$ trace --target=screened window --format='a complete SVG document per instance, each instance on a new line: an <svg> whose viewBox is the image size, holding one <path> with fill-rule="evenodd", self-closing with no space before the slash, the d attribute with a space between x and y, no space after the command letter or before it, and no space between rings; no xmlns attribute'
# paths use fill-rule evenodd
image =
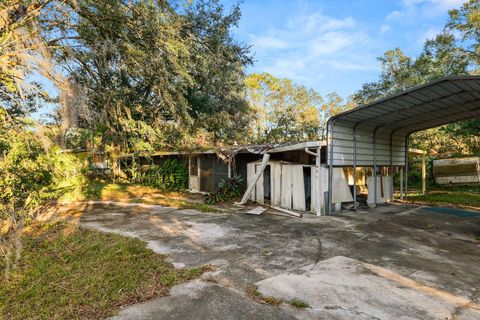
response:
<svg viewBox="0 0 480 320"><path fill-rule="evenodd" d="M190 163L190 175L195 176L199 175L198 174L198 157L196 156L192 157L191 156Z"/></svg>

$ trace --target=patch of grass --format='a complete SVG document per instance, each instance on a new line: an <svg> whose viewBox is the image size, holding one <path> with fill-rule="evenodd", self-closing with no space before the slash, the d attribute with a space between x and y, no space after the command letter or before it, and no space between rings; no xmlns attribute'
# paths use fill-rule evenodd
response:
<svg viewBox="0 0 480 320"><path fill-rule="evenodd" d="M22 253L16 267L10 269L8 278L4 276L7 267L5 259L0 260L0 319L99 319L114 315L122 306L147 300L157 296L166 295L171 286L196 278L211 267L175 269L165 256L157 255L140 240L113 234L106 234L82 229L71 223L43 224L35 225L25 230L22 235Z"/></svg>
<svg viewBox="0 0 480 320"><path fill-rule="evenodd" d="M203 203L203 196L198 196L190 194L186 192L172 192L160 190L155 188L141 185L108 183L99 181L91 181L89 184L83 187L83 192L73 191L66 194L60 199L64 201L77 201L92 200L115 201L142 203L158 205L183 209L192 209L204 212L223 212L212 206Z"/></svg>
<svg viewBox="0 0 480 320"><path fill-rule="evenodd" d="M134 202L158 205L183 209L191 209L203 212L217 213L222 211L212 206L202 203L185 200L170 198L167 196L160 196L158 195L153 197L146 197L139 199L134 200Z"/></svg>
<svg viewBox="0 0 480 320"><path fill-rule="evenodd" d="M426 195L422 195L421 193L408 194L408 202L420 203L429 205L452 206L464 208L480 210L480 188L476 187L462 186L464 187L437 187L428 191Z"/></svg>
<svg viewBox="0 0 480 320"><path fill-rule="evenodd" d="M258 287L255 285L248 285L245 290L246 295L258 302L263 304L278 305L282 304L283 300L274 297L262 295L258 290Z"/></svg>
<svg viewBox="0 0 480 320"><path fill-rule="evenodd" d="M298 299L294 299L289 302L290 305L296 308L297 308L301 309L308 308L311 306L306 302Z"/></svg>

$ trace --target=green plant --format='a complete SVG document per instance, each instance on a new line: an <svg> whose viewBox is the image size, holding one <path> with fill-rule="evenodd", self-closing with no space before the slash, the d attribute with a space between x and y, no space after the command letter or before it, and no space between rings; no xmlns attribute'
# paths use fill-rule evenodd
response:
<svg viewBox="0 0 480 320"><path fill-rule="evenodd" d="M273 297L269 296L265 296L259 292L258 287L259 286L253 285L247 285L246 289L245 290L246 295L258 302L264 304L277 305L275 306L281 305L283 301L280 299Z"/></svg>
<svg viewBox="0 0 480 320"><path fill-rule="evenodd" d="M138 183L148 186L164 190L173 191L178 191L183 190L187 187L188 172L185 163L176 159L167 159L160 165L151 166L146 170L144 172L136 173L136 179Z"/></svg>
<svg viewBox="0 0 480 320"><path fill-rule="evenodd" d="M51 160L47 155L41 144L35 137L33 133L25 131L20 134L12 136L12 140L8 142L7 149L3 157L0 158L0 212L15 212L18 214L19 210L36 206L40 200L41 192L47 187L53 183L54 177L51 168Z"/></svg>
<svg viewBox="0 0 480 320"><path fill-rule="evenodd" d="M301 309L305 308L309 308L310 306L309 304L302 300L296 299L294 299L289 302L291 306Z"/></svg>
<svg viewBox="0 0 480 320"><path fill-rule="evenodd" d="M41 205L48 200L58 199L66 192L80 192L81 187L87 183L84 174L85 168L81 161L73 155L63 152L57 147L46 149L36 134L27 130L21 130L17 132L11 132L10 139L6 141L3 154L0 158L0 218L10 217L16 220L27 215L28 211Z"/></svg>
<svg viewBox="0 0 480 320"><path fill-rule="evenodd" d="M216 192L208 194L205 201L208 204L212 204L228 202L237 197L240 196L241 184L243 179L240 175L236 175L236 176L222 180L218 184L218 188Z"/></svg>

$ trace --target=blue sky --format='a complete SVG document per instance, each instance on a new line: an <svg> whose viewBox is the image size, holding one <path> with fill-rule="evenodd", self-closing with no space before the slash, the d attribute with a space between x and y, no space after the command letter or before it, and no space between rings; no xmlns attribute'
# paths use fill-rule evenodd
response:
<svg viewBox="0 0 480 320"><path fill-rule="evenodd" d="M448 10L460 7L464 0L284 0L245 0L241 5L242 18L238 28L234 31L236 39L252 45L256 61L253 67L248 68L248 72L268 72L279 77L286 77L316 90L324 96L329 92L335 91L345 98L358 90L364 82L376 80L381 69L376 58L388 50L399 46L406 54L414 56L421 52L425 40L440 32L448 19ZM225 7L229 8L235 0L223 0Z"/></svg>

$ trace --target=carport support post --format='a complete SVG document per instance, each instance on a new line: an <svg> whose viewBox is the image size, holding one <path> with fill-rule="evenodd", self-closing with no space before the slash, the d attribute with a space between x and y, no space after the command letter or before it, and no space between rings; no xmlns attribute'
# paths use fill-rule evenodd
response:
<svg viewBox="0 0 480 320"><path fill-rule="evenodd" d="M330 214L332 213L333 190L333 135L333 124L335 120L334 118L329 124L329 125L327 129L327 147L330 149L327 149L329 154L328 155L328 162L329 166L328 175L328 202L327 200L328 209L327 213Z"/></svg>
<svg viewBox="0 0 480 320"><path fill-rule="evenodd" d="M403 182L404 178L404 169L402 166L400 169L400 199L403 200L404 196L403 190L404 188Z"/></svg>
<svg viewBox="0 0 480 320"><path fill-rule="evenodd" d="M374 147L374 165L373 170L374 188L374 205L376 208L377 204L377 149L376 140L377 128L376 130L375 128L373 137Z"/></svg>
<svg viewBox="0 0 480 320"><path fill-rule="evenodd" d="M357 188L356 181L356 169L357 165L356 160L357 162L357 144L356 137L357 139L356 128L356 124L353 129L353 147L354 151L353 170L353 192L354 210L357 210L357 193L356 186Z"/></svg>
<svg viewBox="0 0 480 320"><path fill-rule="evenodd" d="M425 151L422 155L422 194L425 195L426 193L426 153Z"/></svg>
<svg viewBox="0 0 480 320"><path fill-rule="evenodd" d="M408 188L408 170L409 152L409 135L407 135L405 139L405 149L406 147L405 154L405 200L407 200Z"/></svg>
<svg viewBox="0 0 480 320"><path fill-rule="evenodd" d="M323 193L322 183L321 168L321 147L318 147L317 150L316 162L317 170L317 216L323 215L322 214L322 199L324 198Z"/></svg>

